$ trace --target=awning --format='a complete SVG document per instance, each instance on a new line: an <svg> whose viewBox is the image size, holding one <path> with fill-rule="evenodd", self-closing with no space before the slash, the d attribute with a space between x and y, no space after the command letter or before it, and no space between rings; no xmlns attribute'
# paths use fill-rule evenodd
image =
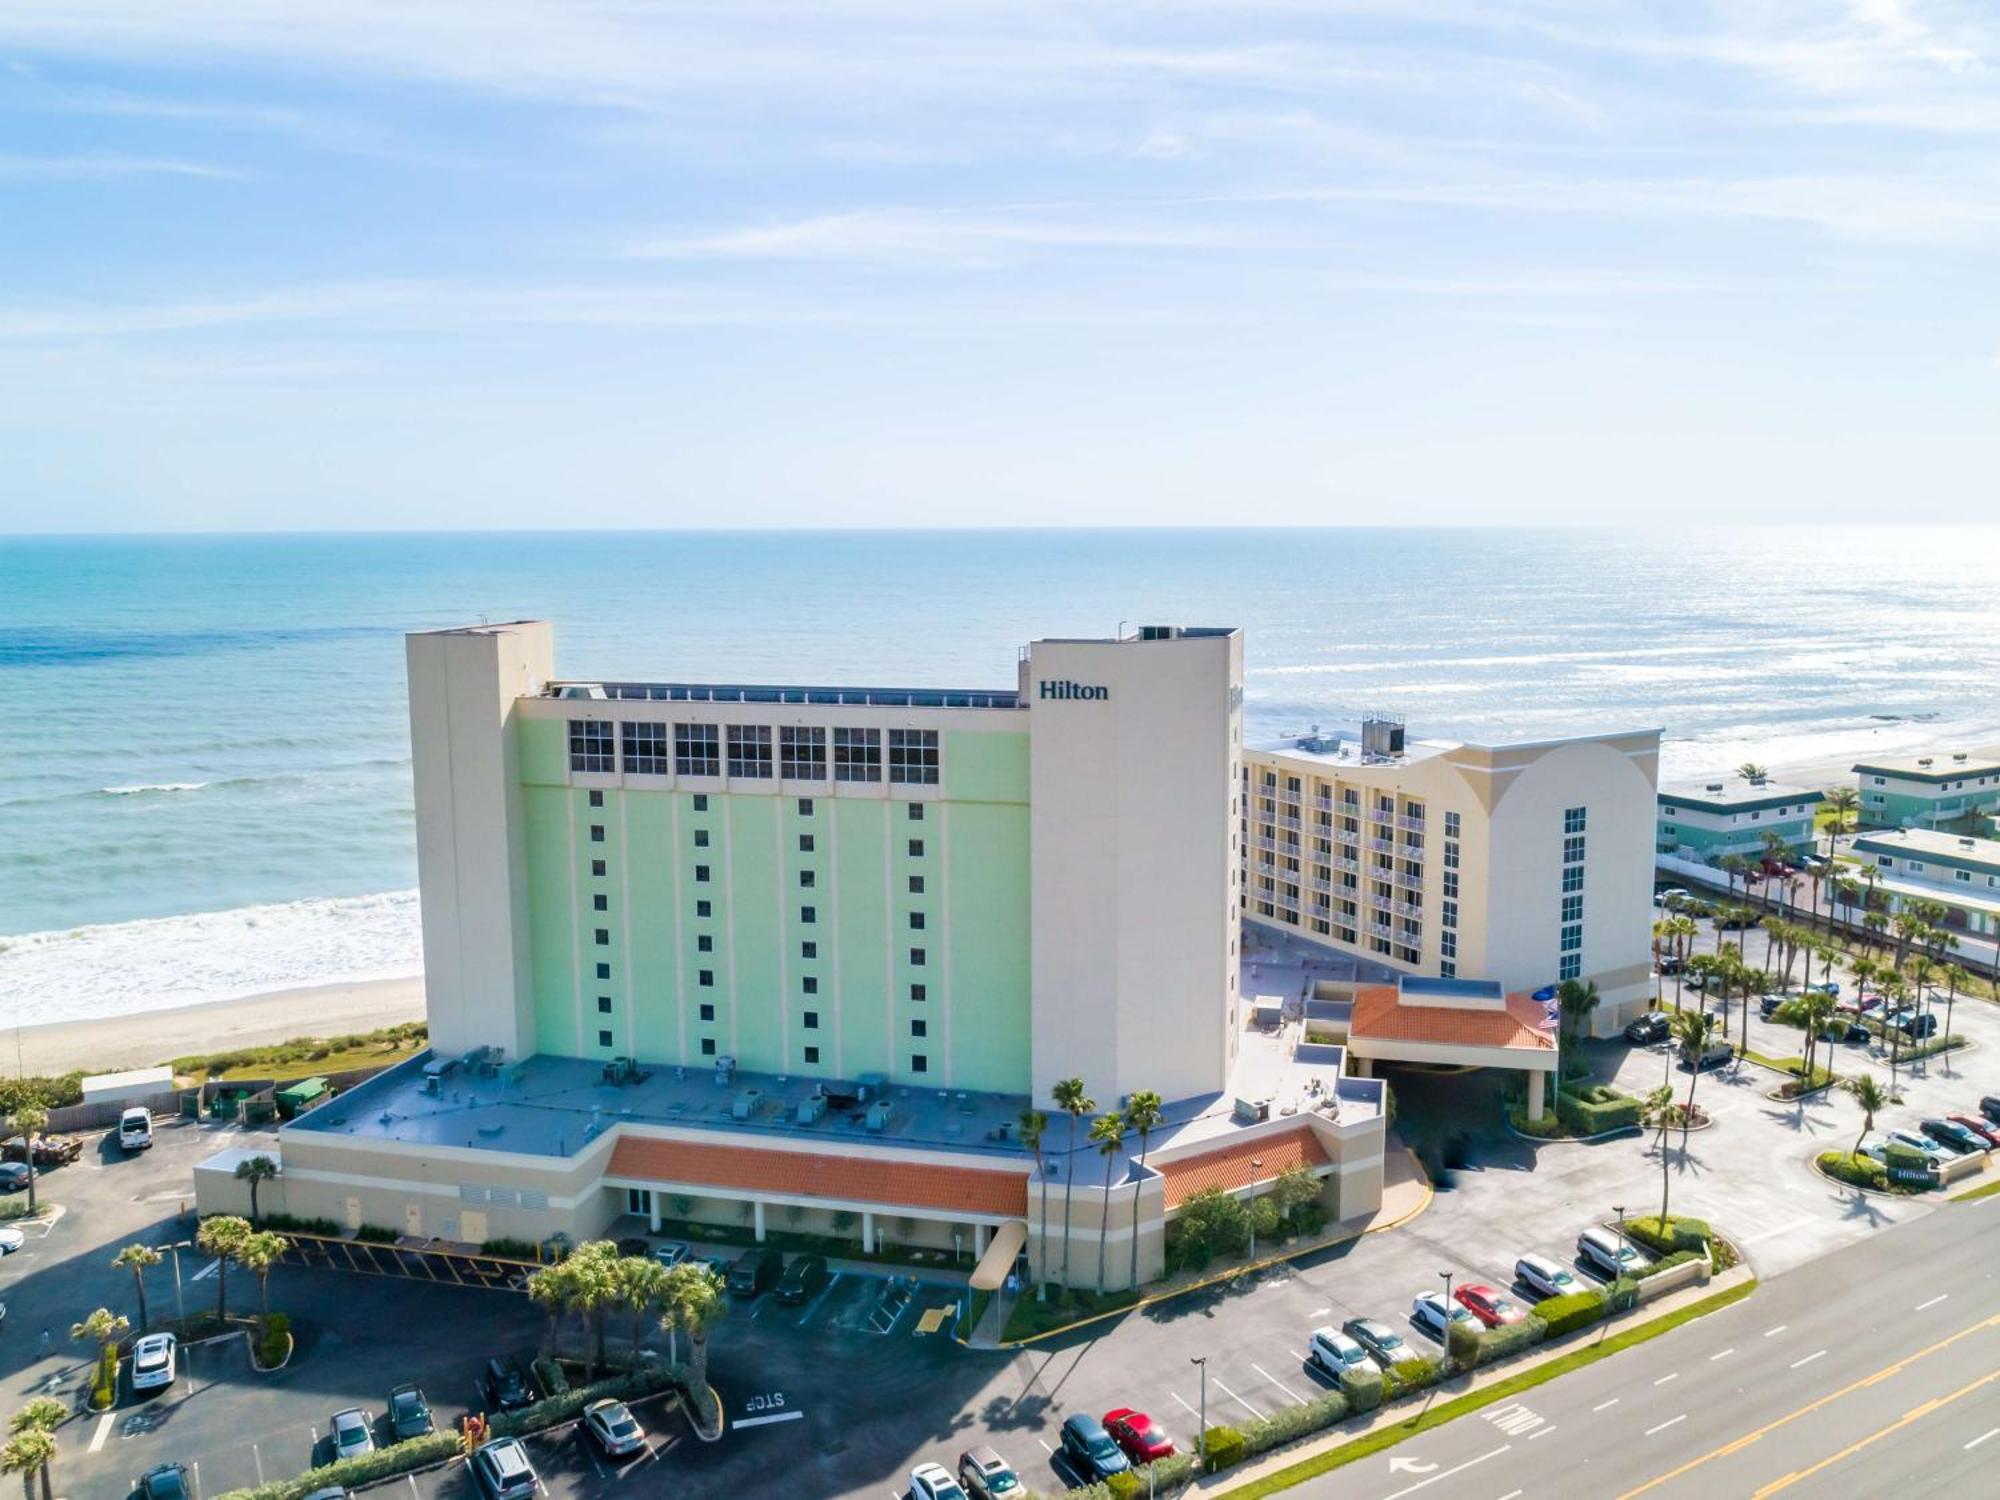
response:
<svg viewBox="0 0 2000 1500"><path fill-rule="evenodd" d="M1023 1220L1009 1220L996 1230L985 1252L969 1278L969 1287L975 1291L997 1291L1013 1271L1017 1257L1025 1244L1027 1229Z"/></svg>

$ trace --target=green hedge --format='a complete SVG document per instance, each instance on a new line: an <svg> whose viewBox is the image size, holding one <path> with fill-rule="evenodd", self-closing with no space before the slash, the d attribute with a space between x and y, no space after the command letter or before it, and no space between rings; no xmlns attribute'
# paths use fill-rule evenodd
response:
<svg viewBox="0 0 2000 1500"><path fill-rule="evenodd" d="M283 1313L272 1313L260 1320L259 1338L259 1360L266 1367L275 1366L287 1356L290 1331L289 1316Z"/></svg>
<svg viewBox="0 0 2000 1500"><path fill-rule="evenodd" d="M1640 1216L1624 1220L1624 1231L1629 1238L1657 1254L1663 1255L1682 1250L1705 1250L1713 1237L1713 1230L1706 1220L1684 1216L1669 1217L1663 1229L1657 1216Z"/></svg>
<svg viewBox="0 0 2000 1500"><path fill-rule="evenodd" d="M1558 1116L1549 1116L1539 1119L1532 1120L1527 1117L1524 1105L1508 1105L1507 1118L1512 1128L1520 1134L1542 1139L1559 1138L1569 1133L1569 1128Z"/></svg>
<svg viewBox="0 0 2000 1500"><path fill-rule="evenodd" d="M480 1246L481 1253L493 1257L533 1262L537 1260L537 1247L533 1242L509 1237L486 1239Z"/></svg>
<svg viewBox="0 0 2000 1500"><path fill-rule="evenodd" d="M1384 1375L1384 1398L1391 1400L1429 1388L1437 1383L1443 1372L1442 1361L1429 1357L1418 1356L1395 1362Z"/></svg>
<svg viewBox="0 0 2000 1500"><path fill-rule="evenodd" d="M35 1103L49 1110L82 1102L82 1071L77 1071L58 1076L32 1076L10 1079L0 1079L0 1115L11 1115L25 1103Z"/></svg>
<svg viewBox="0 0 2000 1500"><path fill-rule="evenodd" d="M1557 1097L1557 1117L1577 1135L1595 1135L1614 1130L1638 1126L1642 1112L1642 1101L1597 1085L1578 1091L1560 1091Z"/></svg>
<svg viewBox="0 0 2000 1500"><path fill-rule="evenodd" d="M1534 1315L1543 1322L1546 1336L1551 1338L1561 1336L1600 1321L1608 1314L1609 1300L1602 1291L1587 1288L1575 1292L1545 1299L1534 1305Z"/></svg>
<svg viewBox="0 0 2000 1500"><path fill-rule="evenodd" d="M1844 1152L1823 1152L1815 1160L1821 1171L1841 1182L1878 1191L1910 1190L1907 1185L1893 1184L1889 1181L1885 1167L1871 1158Z"/></svg>
<svg viewBox="0 0 2000 1500"><path fill-rule="evenodd" d="M337 1222L329 1218L306 1218L285 1213L268 1211L260 1214L260 1224L263 1229L309 1234L326 1238L344 1238L344 1230Z"/></svg>
<svg viewBox="0 0 2000 1500"><path fill-rule="evenodd" d="M1348 1398L1338 1392L1325 1392L1305 1402L1281 1408L1270 1415L1241 1429L1247 1455L1261 1454L1337 1424L1346 1418L1350 1410Z"/></svg>
<svg viewBox="0 0 2000 1500"><path fill-rule="evenodd" d="M1205 1430L1203 1445L1209 1472L1217 1472L1235 1465L1246 1456L1247 1447L1244 1435L1235 1428L1226 1426L1212 1426Z"/></svg>
<svg viewBox="0 0 2000 1500"><path fill-rule="evenodd" d="M1379 1371L1363 1366L1344 1371L1340 1378L1340 1386L1353 1413L1360 1414L1370 1412L1381 1406L1385 1395L1384 1380Z"/></svg>
<svg viewBox="0 0 2000 1500"><path fill-rule="evenodd" d="M1548 1333L1548 1324L1537 1315L1529 1314L1517 1322L1492 1328L1470 1328L1470 1358L1459 1357L1460 1368L1476 1368L1513 1355L1543 1342ZM1458 1353L1458 1345L1465 1341L1454 1340L1454 1355ZM1453 1325L1455 1330L1465 1325Z"/></svg>
<svg viewBox="0 0 2000 1500"><path fill-rule="evenodd" d="M114 1346L107 1345L100 1350L93 1378L90 1404L93 1410L106 1411L116 1402L119 1368L119 1359Z"/></svg>

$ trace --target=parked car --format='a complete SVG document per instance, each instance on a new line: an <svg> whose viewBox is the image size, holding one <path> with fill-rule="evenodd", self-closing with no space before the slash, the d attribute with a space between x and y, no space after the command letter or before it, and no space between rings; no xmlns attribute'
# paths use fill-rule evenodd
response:
<svg viewBox="0 0 2000 1500"><path fill-rule="evenodd" d="M1896 1129L1886 1133L1886 1141L1906 1148L1920 1154L1933 1166L1939 1165L1946 1159L1959 1153L1947 1150L1923 1135L1906 1130Z"/></svg>
<svg viewBox="0 0 2000 1500"><path fill-rule="evenodd" d="M726 1284L730 1262L728 1256L718 1253L712 1253L698 1258L696 1263L704 1267L715 1277Z"/></svg>
<svg viewBox="0 0 2000 1500"><path fill-rule="evenodd" d="M689 1259L691 1255L691 1247L684 1242L670 1241L655 1247L652 1251L653 1258L669 1269Z"/></svg>
<svg viewBox="0 0 2000 1500"><path fill-rule="evenodd" d="M2000 1123L1988 1121L1978 1116L1967 1114L1954 1114L1948 1119L1982 1138L1988 1148L2000 1147Z"/></svg>
<svg viewBox="0 0 2000 1500"><path fill-rule="evenodd" d="M1760 996L1759 1001L1759 1013L1761 1018L1769 1019L1777 1009L1785 1003L1789 997L1781 994L1771 993Z"/></svg>
<svg viewBox="0 0 2000 1500"><path fill-rule="evenodd" d="M935 1462L925 1462L910 1471L909 1500L965 1500L964 1492L948 1470Z"/></svg>
<svg viewBox="0 0 2000 1500"><path fill-rule="evenodd" d="M359 1408L350 1408L335 1412L329 1422L328 1436L334 1461L339 1461L373 1452L375 1448L371 1424L365 1412Z"/></svg>
<svg viewBox="0 0 2000 1500"><path fill-rule="evenodd" d="M333 1485L316 1490L303 1497L303 1500L352 1500L351 1492L343 1486Z"/></svg>
<svg viewBox="0 0 2000 1500"><path fill-rule="evenodd" d="M1936 1015L1930 1012L1909 1012L1905 1011L1889 1020L1908 1040L1925 1040L1934 1037L1939 1029Z"/></svg>
<svg viewBox="0 0 2000 1500"><path fill-rule="evenodd" d="M1734 1045L1724 1040L1711 1043L1697 1058L1687 1045L1683 1044L1680 1050L1680 1066L1697 1071L1706 1071L1726 1065L1733 1059L1735 1052Z"/></svg>
<svg viewBox="0 0 2000 1500"><path fill-rule="evenodd" d="M1691 892L1684 887L1670 886L1657 891L1655 897L1656 904L1671 907L1676 901L1685 901L1691 899Z"/></svg>
<svg viewBox="0 0 2000 1500"><path fill-rule="evenodd" d="M1725 915L1720 925L1726 930L1744 930L1760 926L1762 922L1762 914L1746 908L1739 908Z"/></svg>
<svg viewBox="0 0 2000 1500"><path fill-rule="evenodd" d="M405 1384L392 1389L388 1397L387 1414L393 1440L399 1442L427 1435L434 1431L434 1419L422 1389L415 1384Z"/></svg>
<svg viewBox="0 0 2000 1500"><path fill-rule="evenodd" d="M140 1480L138 1493L142 1500L188 1500L189 1491L185 1466L172 1462L166 1462L147 1470Z"/></svg>
<svg viewBox="0 0 2000 1500"><path fill-rule="evenodd" d="M1810 984L1805 987L1808 993L1818 993L1837 998L1841 993L1841 985L1833 980L1818 984Z"/></svg>
<svg viewBox="0 0 2000 1500"><path fill-rule="evenodd" d="M2000 1123L2000 1096L1984 1096L1980 1101L1979 1110L1985 1118Z"/></svg>
<svg viewBox="0 0 2000 1500"><path fill-rule="evenodd" d="M1425 1292L1412 1299L1411 1320L1421 1330L1441 1340L1446 1340L1449 1323L1470 1321L1473 1315L1465 1306L1455 1304L1448 1306L1440 1292Z"/></svg>
<svg viewBox="0 0 2000 1500"><path fill-rule="evenodd" d="M1455 1299L1486 1327L1496 1327L1521 1321L1526 1316L1519 1306L1486 1284L1471 1284L1456 1288L1453 1294Z"/></svg>
<svg viewBox="0 0 2000 1500"><path fill-rule="evenodd" d="M1681 957L1677 954L1663 954L1655 967L1657 973L1663 976L1673 976L1681 973L1684 967Z"/></svg>
<svg viewBox="0 0 2000 1500"><path fill-rule="evenodd" d="M600 1399L584 1407L583 1426L606 1456L616 1458L636 1455L646 1448L646 1434L624 1402L613 1399Z"/></svg>
<svg viewBox="0 0 2000 1500"><path fill-rule="evenodd" d="M169 1332L143 1336L133 1344L131 1355L131 1386L134 1391L165 1388L172 1385L176 1376L177 1350L175 1336Z"/></svg>
<svg viewBox="0 0 2000 1500"><path fill-rule="evenodd" d="M1949 1120L1940 1118L1925 1118L1919 1126L1924 1135L1948 1148L1955 1154L1966 1155L1982 1152L1988 1148L1984 1138Z"/></svg>
<svg viewBox="0 0 2000 1500"><path fill-rule="evenodd" d="M1357 1340L1335 1328L1329 1326L1314 1330L1308 1341L1308 1361L1337 1381L1350 1371L1363 1370L1378 1372L1383 1368Z"/></svg>
<svg viewBox="0 0 2000 1500"><path fill-rule="evenodd" d="M1409 1347L1401 1337L1385 1324L1376 1319L1361 1317L1348 1320L1342 1327L1342 1331L1359 1342L1385 1369L1402 1359L1409 1357Z"/></svg>
<svg viewBox="0 0 2000 1500"><path fill-rule="evenodd" d="M631 1236L618 1238L615 1247L619 1257L643 1257L649 1255L652 1249L650 1241L642 1237Z"/></svg>
<svg viewBox="0 0 2000 1500"><path fill-rule="evenodd" d="M1552 1259L1536 1254L1523 1255L1517 1262L1515 1270L1516 1281L1542 1297L1565 1295L1580 1289L1580 1285L1572 1272Z"/></svg>
<svg viewBox="0 0 2000 1500"><path fill-rule="evenodd" d="M481 1377L481 1386L490 1409L503 1411L520 1409L532 1404L534 1399L531 1387L517 1360L506 1356L496 1356L488 1360Z"/></svg>
<svg viewBox="0 0 2000 1500"><path fill-rule="evenodd" d="M1169 1436L1145 1412L1120 1407L1105 1413L1103 1419L1105 1429L1133 1464L1144 1464L1172 1456L1176 1450Z"/></svg>
<svg viewBox="0 0 2000 1500"><path fill-rule="evenodd" d="M1671 1033L1671 1021L1664 1012L1650 1011L1636 1018L1624 1028L1623 1033L1626 1040L1636 1045L1649 1046L1666 1040Z"/></svg>
<svg viewBox="0 0 2000 1500"><path fill-rule="evenodd" d="M30 1169L27 1164L18 1162L0 1162L0 1191L15 1192L25 1188L30 1178Z"/></svg>
<svg viewBox="0 0 2000 1500"><path fill-rule="evenodd" d="M804 1302L828 1282L829 1272L826 1257L816 1254L803 1254L795 1257L786 1268L776 1290L777 1299L782 1303L795 1304Z"/></svg>
<svg viewBox="0 0 2000 1500"><path fill-rule="evenodd" d="M961 1454L958 1463L959 1480L971 1500L997 1500L1001 1497L1021 1494L1022 1486L1019 1477L991 1446L982 1446Z"/></svg>
<svg viewBox="0 0 2000 1500"><path fill-rule="evenodd" d="M26 1237L23 1231L12 1226L0 1225L0 1255L10 1254L25 1247Z"/></svg>
<svg viewBox="0 0 2000 1500"><path fill-rule="evenodd" d="M486 1442L472 1454L470 1465L481 1488L491 1500L530 1500L538 1494L538 1480L525 1447L518 1438L507 1437Z"/></svg>
<svg viewBox="0 0 2000 1500"><path fill-rule="evenodd" d="M730 1264L726 1277L727 1290L733 1295L741 1297L754 1297L774 1284L783 1273L783 1255L777 1248L749 1249Z"/></svg>
<svg viewBox="0 0 2000 1500"><path fill-rule="evenodd" d="M1610 1278L1629 1273L1641 1264L1641 1258L1637 1250L1614 1230L1594 1225L1579 1235L1576 1246L1579 1257L1589 1268Z"/></svg>
<svg viewBox="0 0 2000 1500"><path fill-rule="evenodd" d="M1060 1435L1061 1452L1071 1468L1088 1483L1098 1483L1109 1479L1111 1475L1128 1471L1132 1465L1098 1419L1080 1412L1064 1419Z"/></svg>
<svg viewBox="0 0 2000 1500"><path fill-rule="evenodd" d="M59 1136L36 1136L33 1148L33 1164L37 1170L46 1170L76 1161L82 1155L83 1143L78 1137ZM18 1135L8 1139L0 1149L0 1156L9 1161L28 1161L28 1148L25 1139Z"/></svg>
<svg viewBox="0 0 2000 1500"><path fill-rule="evenodd" d="M124 1151L129 1152L147 1149L152 1145L152 1127L150 1111L143 1107L133 1107L122 1111L117 1131L118 1144Z"/></svg>

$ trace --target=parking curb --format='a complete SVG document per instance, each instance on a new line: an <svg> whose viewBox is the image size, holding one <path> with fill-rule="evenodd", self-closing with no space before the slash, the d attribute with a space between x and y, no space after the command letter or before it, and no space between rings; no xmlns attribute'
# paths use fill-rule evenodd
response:
<svg viewBox="0 0 2000 1500"><path fill-rule="evenodd" d="M1893 1202L1924 1203L1938 1203L1951 1201L1939 1187L1927 1188L1920 1192L1900 1194L1860 1186L1830 1175L1818 1167L1817 1153L1805 1159L1808 1170L1823 1181L1849 1192L1855 1192Z"/></svg>

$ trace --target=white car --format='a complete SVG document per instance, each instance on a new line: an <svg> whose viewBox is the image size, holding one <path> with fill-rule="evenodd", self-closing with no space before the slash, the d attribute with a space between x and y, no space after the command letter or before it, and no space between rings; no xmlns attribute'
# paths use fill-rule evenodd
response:
<svg viewBox="0 0 2000 1500"><path fill-rule="evenodd" d="M945 1467L932 1461L917 1466L910 1474L910 1500L967 1500L957 1481Z"/></svg>
<svg viewBox="0 0 2000 1500"><path fill-rule="evenodd" d="M1590 1270L1607 1278L1615 1278L1637 1270L1643 1261L1638 1251L1620 1235L1608 1228L1593 1226L1579 1235L1577 1242L1578 1255Z"/></svg>
<svg viewBox="0 0 2000 1500"><path fill-rule="evenodd" d="M25 1235L20 1229L9 1226L0 1226L0 1255L8 1254L23 1248L25 1244Z"/></svg>
<svg viewBox="0 0 2000 1500"><path fill-rule="evenodd" d="M1469 1309L1457 1303L1447 1305L1442 1294L1437 1292L1426 1292L1413 1299L1411 1314L1412 1323L1441 1340L1446 1339L1449 1323L1469 1322L1473 1316Z"/></svg>
<svg viewBox="0 0 2000 1500"><path fill-rule="evenodd" d="M167 1333L143 1336L132 1345L130 1384L135 1391L162 1388L172 1385L176 1375L177 1347L174 1335Z"/></svg>
<svg viewBox="0 0 2000 1500"><path fill-rule="evenodd" d="M1580 1289L1580 1284L1572 1271L1550 1258L1535 1253L1521 1256L1516 1265L1516 1278L1519 1283L1543 1297L1552 1297L1569 1294Z"/></svg>
<svg viewBox="0 0 2000 1500"><path fill-rule="evenodd" d="M1330 1377L1338 1380L1348 1373L1358 1370L1380 1373L1383 1366L1356 1340L1332 1326L1315 1329L1309 1339L1309 1361Z"/></svg>
<svg viewBox="0 0 2000 1500"><path fill-rule="evenodd" d="M365 1412L357 1407L336 1412L331 1419L329 1426L329 1437L335 1462L375 1451L375 1446L370 1422Z"/></svg>

